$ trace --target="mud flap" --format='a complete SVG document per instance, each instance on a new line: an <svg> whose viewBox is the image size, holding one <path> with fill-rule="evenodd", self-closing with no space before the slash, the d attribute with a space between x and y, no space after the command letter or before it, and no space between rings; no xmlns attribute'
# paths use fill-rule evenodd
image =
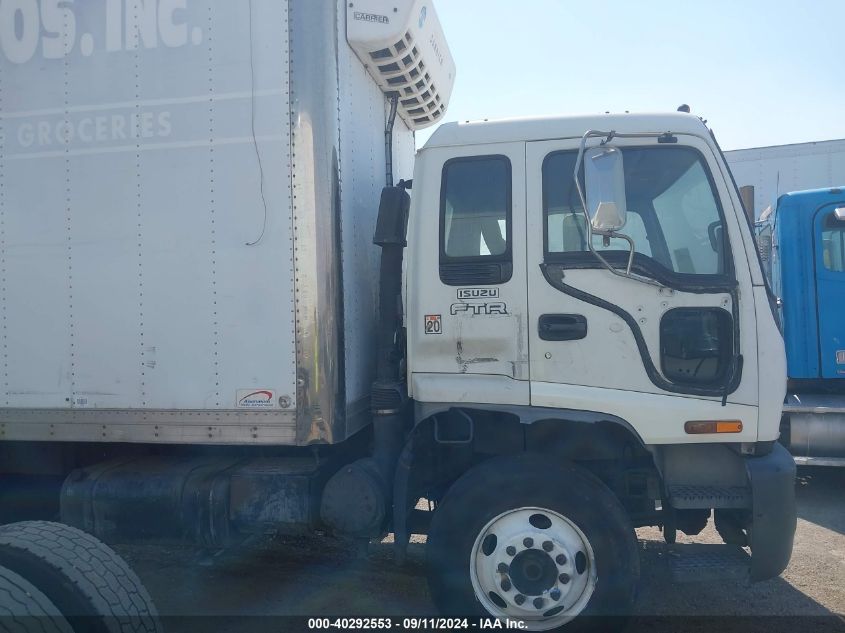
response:
<svg viewBox="0 0 845 633"><path fill-rule="evenodd" d="M752 508L753 513L751 535L751 581L754 582L776 577L786 568L791 556L797 520L795 496L795 481L796 469L794 459L781 444L775 443L772 452L764 456L746 458L746 468L753 495Z"/></svg>

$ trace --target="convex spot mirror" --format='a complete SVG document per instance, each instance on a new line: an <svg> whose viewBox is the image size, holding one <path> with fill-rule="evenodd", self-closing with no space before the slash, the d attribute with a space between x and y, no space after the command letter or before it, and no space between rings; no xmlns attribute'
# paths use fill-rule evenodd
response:
<svg viewBox="0 0 845 633"><path fill-rule="evenodd" d="M626 205L624 165L621 149L607 145L598 147L587 149L584 156L585 172L586 200L591 224L594 231L600 234L615 232L625 227L627 210Z"/></svg>

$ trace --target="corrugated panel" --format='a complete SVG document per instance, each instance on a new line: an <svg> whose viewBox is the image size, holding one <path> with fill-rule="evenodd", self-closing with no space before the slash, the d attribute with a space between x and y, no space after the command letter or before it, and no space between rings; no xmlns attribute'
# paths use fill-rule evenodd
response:
<svg viewBox="0 0 845 633"><path fill-rule="evenodd" d="M755 187L755 212L757 217L769 206L775 207L778 196L789 192L845 185L845 140L826 141L728 151L725 155L739 187L750 185Z"/></svg>
<svg viewBox="0 0 845 633"><path fill-rule="evenodd" d="M31 50L8 50L0 58L0 92L2 96L2 242L4 341L2 398L5 408L236 409L239 395L257 389L272 391L276 410L278 395L295 399L295 376L290 186L290 162L287 78L288 66L287 3L270 0L236 3L195 0L185 9L163 14L165 3L129 1L122 3L77 3L61 9L65 31L56 35L62 49L46 48L47 36ZM43 6L42 23L22 27L50 29ZM23 20L39 20L37 12Z"/></svg>
<svg viewBox="0 0 845 633"><path fill-rule="evenodd" d="M341 26L339 33L339 77L340 93L339 126L341 133L341 197L347 404L352 404L368 397L374 374L375 321L378 298L378 273L379 249L372 242L381 190L386 183L384 133L388 110L385 96L346 43L346 29ZM409 179L413 176L413 134L398 117L394 129L394 180ZM338 2L340 16L346 16L345 2Z"/></svg>

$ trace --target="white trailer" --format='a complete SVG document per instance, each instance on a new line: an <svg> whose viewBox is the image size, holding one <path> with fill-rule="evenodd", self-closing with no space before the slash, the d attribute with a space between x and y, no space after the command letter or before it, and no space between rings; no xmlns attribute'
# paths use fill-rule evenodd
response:
<svg viewBox="0 0 845 633"><path fill-rule="evenodd" d="M170 442L290 445L342 441L366 424L373 360L378 250L370 244L380 190L385 184L385 128L391 105L346 40L347 24L362 56L384 49L384 35L404 41L411 71L425 67L413 84L396 82L403 95L393 133L391 178L412 177L415 129L436 122L445 109L455 72L451 59L436 59L432 41L441 56L449 53L436 19L419 21L421 7L408 5L385 24L362 3L347 13L346 3L262 0L226 4L211 0L76 3L72 8L34 0L0 6L0 24L21 23L22 32L2 30L2 246L3 384L1 421L4 439L128 442ZM408 97L428 92L436 107L406 105Z"/></svg>
<svg viewBox="0 0 845 633"><path fill-rule="evenodd" d="M845 139L832 140L733 150L724 153L739 187L753 186L754 218L759 218L767 208L775 209L780 195L796 191L840 186L845 180Z"/></svg>
<svg viewBox="0 0 845 633"><path fill-rule="evenodd" d="M0 397L0 518L58 518L108 540L175 537L213 548L234 546L249 534L326 528L363 541L392 532L400 560L413 533L428 534L428 583L442 613L519 618L535 631L557 628L580 616L631 613L640 577L635 526L661 526L678 580L762 579L780 574L789 560L795 526L794 461L776 441L785 387L783 347L751 236L724 157L701 119L687 114L604 115L442 125L414 159L412 131L443 120L456 68L430 0L251 0L106 0L102 2L0 1L0 317L3 361ZM698 535L713 517L723 544L676 545L676 532ZM434 511L416 510L423 497Z"/></svg>

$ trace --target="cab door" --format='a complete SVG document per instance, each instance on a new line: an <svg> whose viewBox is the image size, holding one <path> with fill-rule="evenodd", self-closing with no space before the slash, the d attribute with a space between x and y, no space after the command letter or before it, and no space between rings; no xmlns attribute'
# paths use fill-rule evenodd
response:
<svg viewBox="0 0 845 633"><path fill-rule="evenodd" d="M818 321L820 365L822 378L842 378L845 374L845 320L842 315L845 314L845 219L839 219L835 209L845 207L845 201L838 203L824 206L816 212L814 224L815 246L816 294Z"/></svg>
<svg viewBox="0 0 845 633"><path fill-rule="evenodd" d="M407 268L409 295L406 321L412 394L420 401L527 405L529 401L528 368L525 215L525 143L496 143L453 148L431 147L419 152L414 182Z"/></svg>
<svg viewBox="0 0 845 633"><path fill-rule="evenodd" d="M730 199L724 183L712 174L720 172L713 151L698 137L679 135L672 144L661 144L655 139L614 139L613 144L623 150L628 214L623 233L635 241L634 273L641 281L615 275L587 248L587 224L573 176L580 139L528 143L526 150L529 320L531 404L537 406L593 412L621 417L654 443L693 441L683 425L690 420L739 420L743 424L730 441L756 440L757 409L756 332L751 279L734 208L724 209L721 201ZM625 270L629 249L627 241L593 236L593 245L616 270Z"/></svg>

